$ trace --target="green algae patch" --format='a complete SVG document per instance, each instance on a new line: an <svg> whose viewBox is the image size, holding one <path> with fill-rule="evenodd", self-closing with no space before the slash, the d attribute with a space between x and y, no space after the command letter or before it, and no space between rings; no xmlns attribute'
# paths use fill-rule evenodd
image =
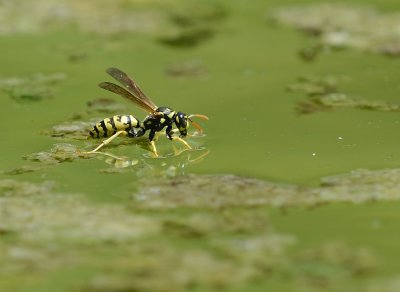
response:
<svg viewBox="0 0 400 292"><path fill-rule="evenodd" d="M327 48L349 48L393 56L399 56L400 52L400 35L397 29L400 23L399 12L382 13L370 6L360 6L348 4L324 3L298 6L289 6L276 9L269 14L269 19L277 23L293 27L315 38L315 43L312 48L308 48L308 53L303 54L308 60L314 58L316 54L322 52Z"/></svg>
<svg viewBox="0 0 400 292"><path fill-rule="evenodd" d="M332 241L315 247L302 250L297 253L293 256L293 264L292 268L295 267L296 271L292 276L296 277L297 279L306 283L317 290L323 287L328 290L336 285L337 282L346 283L352 279L365 280L369 279L380 267L379 259L371 250L362 247L352 248L342 242L336 242ZM288 274L293 273L295 270L288 270ZM346 290L344 283L342 289ZM369 283L364 286L368 287Z"/></svg>
<svg viewBox="0 0 400 292"><path fill-rule="evenodd" d="M321 179L321 187L305 187L294 185L276 183L232 175L205 175L201 176L191 175L180 177L149 179L142 180L138 191L132 195L136 207L148 209L170 209L183 207L204 208L249 207L258 207L267 206L283 208L294 206L315 206L328 203L339 203L343 202L358 203L374 201L399 201L400 195L397 188L400 182L400 170L396 169L375 171L367 170L359 170L339 176L326 177Z"/></svg>
<svg viewBox="0 0 400 292"><path fill-rule="evenodd" d="M364 110L381 111L396 112L400 112L400 104L396 104L388 102L382 101L372 101L355 98L349 96L343 93L331 93L324 95L318 96L314 96L304 101L299 102L296 109L299 113L304 114L313 113L318 111L331 110L341 108L352 108Z"/></svg>
<svg viewBox="0 0 400 292"><path fill-rule="evenodd" d="M2 10L3 17L0 23L0 35L8 35L18 33L25 33L30 34L56 31L74 28L82 32L108 36L119 35L126 33L136 33L153 36L161 43L169 46L180 47L194 46L207 40L215 34L221 21L226 15L226 8L218 1L168 1L168 5L163 1L156 0L148 1L129 1L119 0L112 3L102 0L95 3L82 3L76 0L62 1L56 3L46 0L39 1L33 5L24 1L18 0L16 1L7 1ZM68 53L68 60L72 62L83 61L88 58L86 52L73 50Z"/></svg>
<svg viewBox="0 0 400 292"><path fill-rule="evenodd" d="M400 198L400 193L398 192L398 188L400 181L400 169L389 169L385 170L378 170L374 171L370 170L361 170L353 171L348 174L321 178L322 186L314 191L321 201L328 202L336 198L340 201L347 201L357 203L372 201L399 200Z"/></svg>
<svg viewBox="0 0 400 292"><path fill-rule="evenodd" d="M244 248L255 257L272 254L282 259L288 243L287 237L278 235L266 224L254 223L260 219L266 220L265 215L244 211L227 210L221 214L219 212L191 214L186 222L179 214L162 213L160 217L150 213L135 214L121 205L92 204L80 195L57 193L52 182L37 184L8 180L0 182L1 189L8 192L0 198L0 238L1 256L0 275L24 277L26 270L30 269L30 277L41 278L55 271L76 267L91 267L93 275L80 285L87 291L109 291L120 289L154 291L184 291L192 287L226 288L244 284L263 274L258 265L259 261L242 262L246 255ZM198 234L177 231L178 222L191 228L201 230L205 240L203 247L187 244L198 238ZM244 239L235 238L247 233L254 238L243 246ZM234 256L238 247L241 251L241 257ZM240 222L235 215L243 214ZM262 239L256 239L260 231ZM13 235L7 241L5 235Z"/></svg>
<svg viewBox="0 0 400 292"><path fill-rule="evenodd" d="M127 111L125 106L121 103L111 99L105 98L99 98L88 101L86 104L86 111L73 113L68 120L54 125L50 128L41 131L41 134L57 138L63 138L73 140L86 140L89 136L89 132L97 122L103 119L107 116L112 116Z"/></svg>
<svg viewBox="0 0 400 292"><path fill-rule="evenodd" d="M273 233L273 227L266 214L262 212L255 212L244 209L223 209L219 210L203 211L199 209L195 212L186 216L174 216L170 215L162 218L162 230L165 235L180 238L200 238L198 239L205 238L212 236L218 238L220 234L231 235L249 235L269 233Z"/></svg>
<svg viewBox="0 0 400 292"><path fill-rule="evenodd" d="M289 202L286 198L293 198L298 192L299 187L295 186L286 186L250 178L246 178L233 175L224 175L218 176L206 175L202 176L188 175L188 176L165 179L145 179L141 181L140 187L138 192L132 195L136 205L146 208L163 209L182 207L198 207L219 208L237 206L245 206L280 205L285 202Z"/></svg>
<svg viewBox="0 0 400 292"><path fill-rule="evenodd" d="M30 102L35 102L40 101L44 99L50 98L54 96L54 89L55 85L66 78L66 74L62 73L46 74L38 73L31 76L25 77L10 77L0 78L0 90L7 94L11 98L16 101L21 103Z"/></svg>
<svg viewBox="0 0 400 292"><path fill-rule="evenodd" d="M81 121L73 121L69 122L65 122L57 125L54 125L51 129L46 131L42 131L42 134L57 138L66 138L70 139L83 140L88 138L89 129L90 129L93 124L93 123Z"/></svg>
<svg viewBox="0 0 400 292"><path fill-rule="evenodd" d="M238 267L235 262L217 257L206 251L200 250L191 250L178 252L177 250L171 249L153 247L153 250L146 251L144 250L140 253L131 253L127 255L130 258L135 258L140 259L140 262L125 263L125 273L119 273L118 267L112 272L105 272L94 277L89 282L85 288L91 291L160 291L186 291L198 288L203 289L226 289L245 284L250 278L250 273L243 267Z"/></svg>
<svg viewBox="0 0 400 292"><path fill-rule="evenodd" d="M23 157L25 160L37 162L48 165L57 164L61 162L70 162L76 159L82 155L75 145L64 143L59 143L54 145L52 149L48 152L39 152L30 154Z"/></svg>
<svg viewBox="0 0 400 292"><path fill-rule="evenodd" d="M331 75L323 76L317 76L309 75L300 77L297 81L287 86L287 89L292 92L299 92L307 95L308 99L297 101L296 110L299 114L309 114L321 111L328 111L343 108L352 108L356 109L376 111L399 112L400 110L400 104L392 103L381 100L367 100L357 97L350 96L349 94L340 89L340 84L350 80L344 76L335 76Z"/></svg>
<svg viewBox="0 0 400 292"><path fill-rule="evenodd" d="M321 286L328 288L339 288L337 282L355 285L365 277L379 281L380 257L369 248L349 246L342 242L325 241L313 247L299 245L299 239L294 234L278 232L266 209L249 207L245 205L233 207L219 203L217 209L201 205L188 209L180 204L180 211L172 212L158 207L158 212L140 210L138 202L128 207L120 204L94 204L81 195L57 192L55 182L30 183L12 180L0 180L0 275L21 280L30 287L37 287L40 282L71 270L91 270L88 274L73 283L66 284L62 287L93 291L173 291L233 289L250 285L264 285L278 277L287 279L288 284L308 292ZM219 191L231 192L236 188L251 190L252 186L263 187L261 181L231 176L223 178L225 187L220 186ZM325 187L348 183L354 179L327 178ZM0 286L10 288L22 286L8 279L8 283L0 282ZM198 186L211 183L208 178L197 179L191 176ZM375 180L369 180L364 183L374 184ZM238 182L232 187L232 181ZM276 191L280 186L274 185ZM388 283L384 281L380 285Z"/></svg>
<svg viewBox="0 0 400 292"><path fill-rule="evenodd" d="M0 184L1 191L0 218L2 229L6 229L18 234L21 241L38 243L44 240L49 241L58 240L84 243L98 240L111 242L134 239L145 234L150 234L157 229L157 225L141 216L136 216L127 212L122 206L99 206L93 205L80 196L59 194L54 192L54 182L45 182L41 184L35 184L10 180L2 180Z"/></svg>
<svg viewBox="0 0 400 292"><path fill-rule="evenodd" d="M52 137L73 140L86 140L89 136L89 132L97 122L108 117L128 111L125 105L112 99L104 98L99 98L88 101L86 104L86 111L73 113L68 120L54 125L50 128L41 131L41 134Z"/></svg>
<svg viewBox="0 0 400 292"><path fill-rule="evenodd" d="M22 158L27 161L35 164L27 164L3 171L4 174L13 175L18 175L38 171L44 170L57 165L61 163L67 162L71 162L79 158L88 158L89 156L78 149L76 145L65 143L57 143L48 151L42 151L25 155Z"/></svg>
<svg viewBox="0 0 400 292"><path fill-rule="evenodd" d="M0 180L0 193L1 197L29 196L33 196L47 194L54 189L55 182L50 181L46 181L40 184L35 184L27 182L22 182L10 179Z"/></svg>
<svg viewBox="0 0 400 292"><path fill-rule="evenodd" d="M36 33L75 27L82 31L87 32L101 34L113 34L127 32L138 32L151 33L162 25L163 21L163 12L154 8L163 2L157 1L147 1L151 3L145 5L143 1L130 1L131 3L122 0L111 3L107 1L100 1L96 3L83 3L79 1L61 1L56 3L52 1L44 0L37 1L35 4L24 1L16 0L18 1L6 1L2 11L3 17L1 23L1 27L0 34L6 35L14 33Z"/></svg>
<svg viewBox="0 0 400 292"><path fill-rule="evenodd" d="M317 268L311 269L304 268L305 273L312 277L321 277L321 270L327 272L328 269L342 270L349 274L356 276L362 276L370 273L374 270L379 267L379 261L375 254L372 253L369 249L361 247L356 249L351 248L342 242L329 242L317 247L303 250L294 256L298 262L298 265L302 265L307 266L307 263L311 264L318 262L330 265L330 269L323 268L319 270L318 265ZM317 273L313 276L311 275Z"/></svg>

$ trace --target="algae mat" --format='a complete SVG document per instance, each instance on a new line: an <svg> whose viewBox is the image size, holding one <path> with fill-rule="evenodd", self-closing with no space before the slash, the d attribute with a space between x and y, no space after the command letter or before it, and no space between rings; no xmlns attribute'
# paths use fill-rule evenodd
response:
<svg viewBox="0 0 400 292"><path fill-rule="evenodd" d="M308 1L146 1L98 1L91 3L39 0L34 4L23 1L3 1L0 5L0 61L0 109L3 123L0 186L0 290L15 291L266 291L398 291L400 286L398 215L400 178L397 131L399 124L398 101L399 9L397 1L353 1L347 3ZM118 66L132 76L157 105L210 116L210 121L200 121L205 133L187 137L191 152L158 134L156 142L161 158L151 157L146 139L117 139L99 155L84 154L100 142L86 139L88 131L99 120L118 114L132 114L142 120L146 114L132 104L97 87L100 81L111 81L104 69Z"/></svg>

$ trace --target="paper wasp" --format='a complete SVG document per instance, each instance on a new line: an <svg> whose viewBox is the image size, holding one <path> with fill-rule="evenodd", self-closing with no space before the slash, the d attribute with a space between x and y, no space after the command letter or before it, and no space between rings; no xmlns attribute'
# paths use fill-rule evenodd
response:
<svg viewBox="0 0 400 292"><path fill-rule="evenodd" d="M159 132L166 128L165 132L168 139L178 141L185 145L189 150L191 147L183 138L187 136L187 130L190 123L201 133L203 129L195 122L191 120L194 116L208 121L208 116L198 114L187 115L182 112L177 112L168 107L158 107L146 96L133 79L119 69L115 68L110 68L105 71L124 86L124 88L111 82L103 82L99 84L99 87L117 94L128 99L149 113L149 115L141 122L132 115L116 115L96 123L90 133L91 138L108 138L97 147L88 153L94 153L104 146L108 144L118 136L125 136L134 138L142 136L149 130L149 136L150 148L157 158L158 156L157 150L153 140L156 132ZM179 137L173 135L179 131ZM175 124L176 129L172 129Z"/></svg>

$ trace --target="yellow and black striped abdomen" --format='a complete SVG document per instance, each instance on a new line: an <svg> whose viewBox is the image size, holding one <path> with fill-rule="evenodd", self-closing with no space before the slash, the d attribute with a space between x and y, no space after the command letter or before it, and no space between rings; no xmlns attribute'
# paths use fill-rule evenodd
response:
<svg viewBox="0 0 400 292"><path fill-rule="evenodd" d="M140 126L140 122L136 118L131 115L116 115L105 119L95 124L94 128L90 132L90 136L93 138L109 137L119 131L124 131L128 132L132 128L137 128Z"/></svg>

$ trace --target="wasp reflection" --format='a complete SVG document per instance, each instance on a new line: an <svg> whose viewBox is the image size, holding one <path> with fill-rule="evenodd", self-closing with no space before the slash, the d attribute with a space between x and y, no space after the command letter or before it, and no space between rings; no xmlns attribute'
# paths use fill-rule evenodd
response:
<svg viewBox="0 0 400 292"><path fill-rule="evenodd" d="M97 152L96 155L111 167L102 170L100 172L107 173L119 173L123 172L134 171L138 177L149 177L153 176L172 177L186 174L187 166L199 163L203 161L210 151L204 148L198 148L194 151L180 150L176 149L173 155L158 159L154 159L143 157L134 159L127 157L120 157L110 153L104 152Z"/></svg>

